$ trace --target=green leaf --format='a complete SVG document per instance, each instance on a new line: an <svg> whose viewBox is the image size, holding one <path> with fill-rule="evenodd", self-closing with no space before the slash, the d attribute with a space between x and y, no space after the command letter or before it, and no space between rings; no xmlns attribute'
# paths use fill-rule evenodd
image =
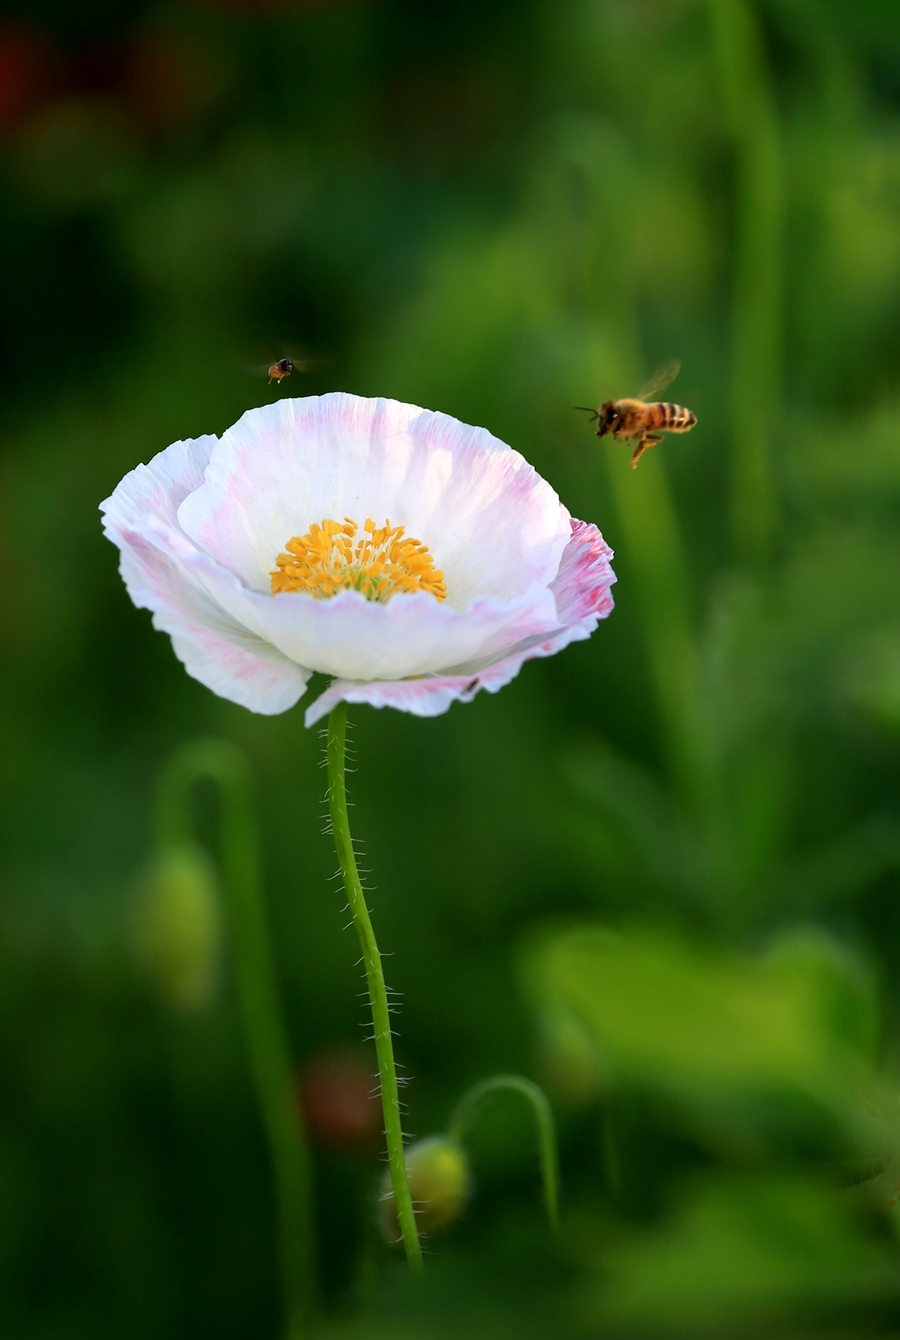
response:
<svg viewBox="0 0 900 1340"><path fill-rule="evenodd" d="M626 1332L678 1334L760 1335L759 1323L783 1322L798 1312L834 1322L835 1309L897 1296L897 1276L866 1239L847 1194L803 1177L770 1178L723 1178L693 1184L666 1223L654 1231L624 1237L594 1256L595 1278L582 1295L581 1304L589 1312L624 1327Z"/></svg>
<svg viewBox="0 0 900 1340"><path fill-rule="evenodd" d="M767 954L753 957L690 944L672 934L642 930L618 934L594 927L547 933L524 954L524 977L544 1016L572 1019L593 1046L600 1066L613 1079L658 1088L696 1108L727 1105L776 1094L815 1100L835 1111L853 1103L854 1090L865 1083L876 1029L873 984L863 969L823 934L806 929L782 938Z"/></svg>

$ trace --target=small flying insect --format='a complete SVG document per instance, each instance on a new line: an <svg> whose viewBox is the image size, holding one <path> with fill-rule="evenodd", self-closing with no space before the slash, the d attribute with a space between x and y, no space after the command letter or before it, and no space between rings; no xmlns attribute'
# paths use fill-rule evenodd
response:
<svg viewBox="0 0 900 1340"><path fill-rule="evenodd" d="M290 375L296 368L296 360L286 357L278 360L269 366L268 371L269 385L274 381L280 381Z"/></svg>
<svg viewBox="0 0 900 1340"><path fill-rule="evenodd" d="M318 357L285 355L274 360L270 357L266 362L247 366L246 371L254 376L267 377L270 385L274 382L280 383L294 372L301 373L311 373L319 370L327 365L328 359Z"/></svg>
<svg viewBox="0 0 900 1340"><path fill-rule="evenodd" d="M689 431L697 422L695 414L690 410L674 403L653 401L651 397L660 393L678 374L681 365L676 361L665 365L657 370L643 389L640 398L605 401L597 410L586 407L575 407L590 413L597 422L596 435L601 438L611 433L616 440L630 439L635 445L631 460L632 469L636 466L643 452L662 440L662 432L682 433Z"/></svg>
<svg viewBox="0 0 900 1340"><path fill-rule="evenodd" d="M307 358L303 359L297 359L290 357L282 357L267 367L266 371L270 386L273 381L280 382L294 372L313 372L323 365L323 360Z"/></svg>

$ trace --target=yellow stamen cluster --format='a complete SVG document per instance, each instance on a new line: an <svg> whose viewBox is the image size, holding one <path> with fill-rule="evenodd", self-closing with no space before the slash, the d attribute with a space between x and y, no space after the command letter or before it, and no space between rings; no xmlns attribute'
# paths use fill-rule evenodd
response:
<svg viewBox="0 0 900 1340"><path fill-rule="evenodd" d="M446 586L442 573L436 569L429 548L419 540L405 535L403 526L392 527L389 520L379 528L370 517L364 524L362 538L356 539L358 524L349 517L342 522L326 519L320 525L314 523L305 535L291 538L276 559L276 569L270 574L273 593L303 591L319 598L328 598L345 589L357 590L369 600L385 603L399 592L410 593L423 590L442 600L446 599Z"/></svg>

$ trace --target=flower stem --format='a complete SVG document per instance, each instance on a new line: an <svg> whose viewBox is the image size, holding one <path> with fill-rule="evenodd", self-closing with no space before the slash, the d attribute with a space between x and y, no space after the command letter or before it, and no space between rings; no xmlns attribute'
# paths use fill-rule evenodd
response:
<svg viewBox="0 0 900 1340"><path fill-rule="evenodd" d="M287 1034L279 999L263 900L259 842L249 774L245 759L237 749L220 740L199 740L178 751L161 774L158 797L158 836L161 847L183 842L192 829L190 794L197 782L208 779L218 787L221 800L221 864L241 1015L252 1074L272 1159L276 1186L280 1254L287 1340L300 1340L310 1334L318 1299L313 1243L311 1178L305 1130L293 1093L293 1080Z"/></svg>
<svg viewBox="0 0 900 1340"><path fill-rule="evenodd" d="M382 964L358 871L348 821L345 775L347 705L341 702L328 717L327 744L328 798L335 845L352 916L362 950L372 1014L391 1182L403 1244L410 1267L418 1271L424 1267L406 1169L397 1078L393 1049L389 1009Z"/></svg>
<svg viewBox="0 0 900 1340"><path fill-rule="evenodd" d="M549 1102L539 1086L524 1077L512 1074L499 1074L488 1078L473 1086L460 1100L451 1114L447 1134L452 1141L462 1144L465 1134L486 1099L499 1092L505 1091L518 1094L530 1105L535 1121L541 1166L544 1200L551 1231L555 1234L559 1231L559 1172L555 1125Z"/></svg>

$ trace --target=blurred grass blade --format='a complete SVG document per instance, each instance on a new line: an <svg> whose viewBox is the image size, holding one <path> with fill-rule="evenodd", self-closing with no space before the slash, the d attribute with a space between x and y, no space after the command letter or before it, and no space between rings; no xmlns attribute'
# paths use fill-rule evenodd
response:
<svg viewBox="0 0 900 1340"><path fill-rule="evenodd" d="M757 563L768 558L777 521L771 444L779 412L783 322L783 155L775 103L760 30L752 0L709 0L723 94L735 147L737 180L732 376L732 521L734 548L740 560Z"/></svg>

